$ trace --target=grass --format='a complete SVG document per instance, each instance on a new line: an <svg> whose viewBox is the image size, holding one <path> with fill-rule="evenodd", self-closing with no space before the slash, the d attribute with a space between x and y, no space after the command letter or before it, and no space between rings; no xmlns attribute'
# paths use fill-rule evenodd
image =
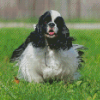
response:
<svg viewBox="0 0 100 100"><path fill-rule="evenodd" d="M77 19L68 19L70 20L66 19L65 18L65 22L68 23L100 23L100 20L98 19L81 19L75 18Z"/></svg>
<svg viewBox="0 0 100 100"><path fill-rule="evenodd" d="M9 22L15 22L20 23L18 22L29 23L37 23L38 22L38 18L34 17L32 18L28 18L16 19L4 19L0 18L0 22L8 23Z"/></svg>
<svg viewBox="0 0 100 100"><path fill-rule="evenodd" d="M3 100L11 100L15 99L20 100L100 100L100 50L100 30L76 30L72 29L70 30L71 36L73 36L77 39L74 43L85 45L85 46L89 49L85 51L84 59L86 63L82 65L85 66L78 71L82 74L81 78L79 80L72 83L69 83L65 84L62 82L54 82L51 84L47 83L41 84L30 83L23 81L25 80L20 80L19 84L17 84L14 82L14 78L17 74L18 70L18 67L14 67L13 68L14 64L9 62L9 60L14 49L16 48L22 43L32 30L33 29L17 28L1 28L0 31L0 99Z"/></svg>
<svg viewBox="0 0 100 100"><path fill-rule="evenodd" d="M8 23L9 22L16 22L20 23L18 22L29 23L37 23L38 22L38 18L34 17L33 18L29 18L17 19L11 19L13 20L9 19L4 19L0 18L0 22ZM77 19L79 18L72 19L68 19L64 18L66 23L100 23L100 20L98 19Z"/></svg>

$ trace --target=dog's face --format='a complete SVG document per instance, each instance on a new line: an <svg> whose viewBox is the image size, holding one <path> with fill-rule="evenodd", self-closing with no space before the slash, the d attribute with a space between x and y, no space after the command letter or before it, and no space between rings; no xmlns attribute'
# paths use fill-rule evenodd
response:
<svg viewBox="0 0 100 100"><path fill-rule="evenodd" d="M65 24L65 23L59 12L52 10L50 11L48 11L41 16L38 23L36 27L36 31L39 33L43 33L45 36L49 38L53 38L57 37L57 36L62 34L66 36L69 36L69 31Z"/></svg>
<svg viewBox="0 0 100 100"><path fill-rule="evenodd" d="M57 18L62 16L57 12L55 11L50 11L50 16L49 14L50 18L49 22L47 22L47 24L45 20L46 27L46 35L45 33L46 37L52 38L56 37L59 30L58 26L56 22Z"/></svg>

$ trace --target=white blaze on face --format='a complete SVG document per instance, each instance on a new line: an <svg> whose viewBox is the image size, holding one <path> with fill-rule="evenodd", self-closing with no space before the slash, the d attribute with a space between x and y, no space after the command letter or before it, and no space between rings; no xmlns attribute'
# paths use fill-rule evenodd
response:
<svg viewBox="0 0 100 100"><path fill-rule="evenodd" d="M54 10L52 10L50 11L52 20L53 23L54 21L57 17L61 16L62 15L58 12Z"/></svg>
<svg viewBox="0 0 100 100"><path fill-rule="evenodd" d="M53 19L48 23L47 32L48 33L50 34L46 36L50 38L51 38L55 37L54 33L56 33L57 35L58 30L59 30L56 23L54 22L57 17L61 17L61 14L58 12L54 10L50 10L51 19ZM55 25L52 30L54 31L50 31L49 23L50 25L50 23L54 23Z"/></svg>

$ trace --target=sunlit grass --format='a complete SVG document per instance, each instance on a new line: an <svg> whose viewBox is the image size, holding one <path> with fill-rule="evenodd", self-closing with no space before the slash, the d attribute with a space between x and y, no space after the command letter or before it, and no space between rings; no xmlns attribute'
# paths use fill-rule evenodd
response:
<svg viewBox="0 0 100 100"><path fill-rule="evenodd" d="M55 82L52 84L47 83L41 84L37 84L25 82L24 80L20 80L19 84L16 84L14 81L14 77L17 76L18 71L18 67L14 67L13 68L14 64L9 62L9 60L14 49L15 49L23 42L33 29L17 28L1 28L0 31L0 93L0 99L3 100L11 100L15 99L20 100L61 100L99 100L100 98L100 50L100 30L76 30L72 29L70 30L71 36L73 36L76 40L74 43L83 45L88 48L85 52L84 56L85 64L83 64L83 66L79 71L81 74L82 75L80 79L79 80L72 83L69 83L65 84L62 82Z"/></svg>

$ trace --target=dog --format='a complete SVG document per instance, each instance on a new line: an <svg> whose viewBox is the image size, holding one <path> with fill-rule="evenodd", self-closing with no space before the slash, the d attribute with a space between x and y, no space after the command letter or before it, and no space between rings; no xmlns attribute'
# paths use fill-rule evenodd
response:
<svg viewBox="0 0 100 100"><path fill-rule="evenodd" d="M59 12L52 10L46 12L41 16L40 17L38 23L36 26L35 31L31 32L30 34L22 45L19 46L13 53L11 59L12 62L17 61L19 68L18 74L18 78L24 78L26 81L31 82L41 83L45 82L49 80L61 80L65 82L68 82L73 81L78 79L79 75L77 71L81 63L82 59L81 54L82 56L83 52L78 50L84 48L82 45L74 44L72 44L72 41L75 40L71 37L70 36L69 30L66 26L65 22L63 18Z"/></svg>

